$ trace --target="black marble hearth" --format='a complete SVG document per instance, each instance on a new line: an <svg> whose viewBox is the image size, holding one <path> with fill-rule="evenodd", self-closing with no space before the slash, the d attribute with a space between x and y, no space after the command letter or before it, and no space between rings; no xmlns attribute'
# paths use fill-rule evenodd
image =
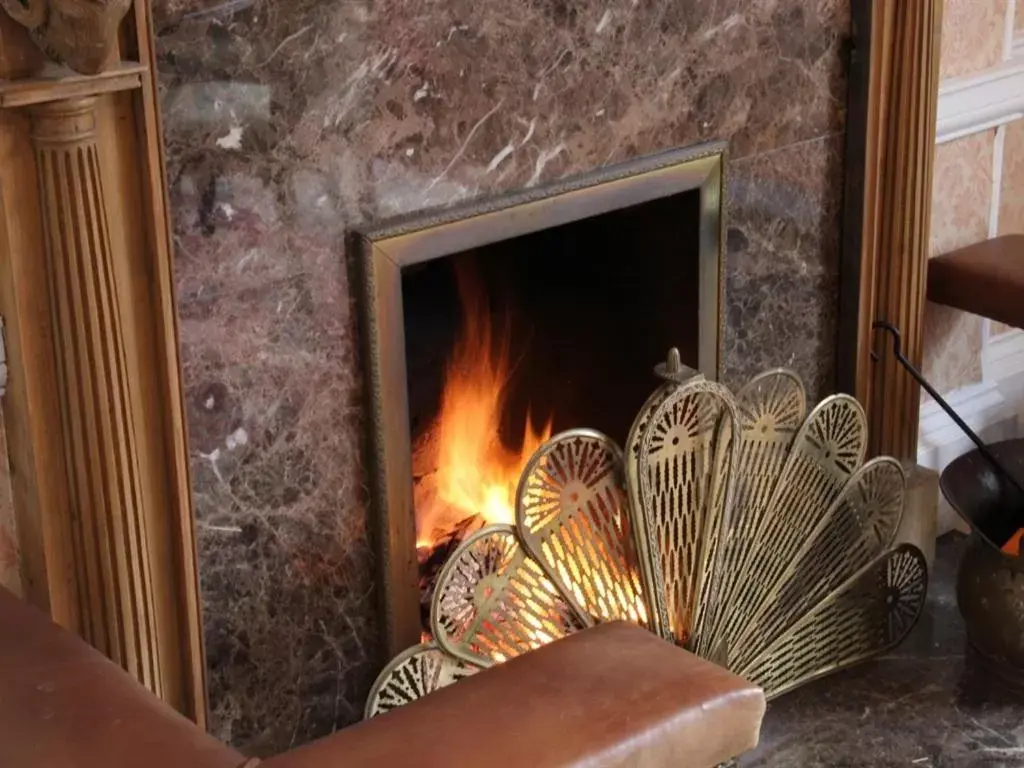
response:
<svg viewBox="0 0 1024 768"><path fill-rule="evenodd" d="M956 606L955 589L956 568L965 538L954 533L940 539L925 612L911 636L895 652L851 670L816 682L770 704L763 726L760 747L738 760L739 768L799 766L837 768L907 766L926 768L982 768L1024 766L1024 693L1009 692L979 669L968 651L963 623Z"/></svg>

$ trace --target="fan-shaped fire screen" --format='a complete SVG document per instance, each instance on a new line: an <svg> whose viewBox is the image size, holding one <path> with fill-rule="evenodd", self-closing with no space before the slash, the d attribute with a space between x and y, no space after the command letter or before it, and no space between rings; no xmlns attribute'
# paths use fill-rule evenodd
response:
<svg viewBox="0 0 1024 768"><path fill-rule="evenodd" d="M865 462L866 420L858 401L845 395L830 396L808 412L804 385L794 373L779 369L760 374L736 394L685 368L673 353L658 370L664 382L640 409L623 450L602 434L582 428L558 434L543 444L526 465L517 489L515 526L489 526L466 538L441 570L430 607L433 641L402 652L379 676L367 702L366 717L392 709L484 669L602 621L632 621L761 685L769 698L816 679L899 645L917 620L926 596L927 568L922 552L911 543L895 543L904 505L906 478L900 464L887 456Z"/></svg>

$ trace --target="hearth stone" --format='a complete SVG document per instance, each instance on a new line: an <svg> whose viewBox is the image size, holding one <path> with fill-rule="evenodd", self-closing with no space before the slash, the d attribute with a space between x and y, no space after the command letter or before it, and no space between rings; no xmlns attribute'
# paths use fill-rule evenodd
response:
<svg viewBox="0 0 1024 768"><path fill-rule="evenodd" d="M851 670L817 682L770 705L762 726L760 747L738 760L738 768L773 768L777 766L872 768L880 766L925 766L929 768L966 768L970 766L1020 766L1024 760L1024 696L1003 691L967 653L966 636L955 598L956 570L966 538L957 533L939 539L926 608L916 628L898 650Z"/></svg>
<svg viewBox="0 0 1024 768"><path fill-rule="evenodd" d="M365 694L385 659L376 618L372 550L367 539L360 365L342 239L347 230L397 214L511 190L706 139L731 141L724 379L733 384L773 364L797 368L814 398L831 390L846 78L841 53L849 24L847 0L622 2L605 5L583 2L504 4L458 0L429 7L403 0L380 2L156 0L156 19L176 252L176 267L213 731L254 754L280 751L358 719Z"/></svg>

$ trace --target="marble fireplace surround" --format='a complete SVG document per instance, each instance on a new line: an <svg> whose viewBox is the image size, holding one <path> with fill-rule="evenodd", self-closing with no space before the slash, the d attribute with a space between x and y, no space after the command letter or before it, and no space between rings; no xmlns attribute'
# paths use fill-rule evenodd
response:
<svg viewBox="0 0 1024 768"><path fill-rule="evenodd" d="M510 8L483 2L284 0L154 0L175 245L175 260L212 730L254 755L280 751L358 719L365 694L387 657L376 607L374 551L369 540L364 440L366 413L345 233L386 218L532 186L675 147L718 138L730 142L722 379L731 385L772 364L794 367L817 396L833 389L846 83L843 49L850 28L847 0L612 0L532 0Z"/></svg>

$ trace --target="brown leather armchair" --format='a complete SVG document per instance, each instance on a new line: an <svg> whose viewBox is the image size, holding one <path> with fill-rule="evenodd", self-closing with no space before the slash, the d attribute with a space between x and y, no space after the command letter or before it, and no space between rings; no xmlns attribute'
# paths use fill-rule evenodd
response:
<svg viewBox="0 0 1024 768"><path fill-rule="evenodd" d="M468 679L407 706L262 763L261 768L308 768L409 765L454 767L488 765L545 767L566 766L661 766L706 768L755 746L765 705L761 691L722 669L633 626L615 622L587 630ZM113 768L117 766L236 768L245 764L245 757L206 734L155 698L106 658L35 610L0 589L0 765L12 768Z"/></svg>
<svg viewBox="0 0 1024 768"><path fill-rule="evenodd" d="M0 588L0 766L10 768L112 768L119 766L144 766L148 768L237 768L245 762L243 756L215 739L159 700L121 669L75 635L55 625L47 616Z"/></svg>

